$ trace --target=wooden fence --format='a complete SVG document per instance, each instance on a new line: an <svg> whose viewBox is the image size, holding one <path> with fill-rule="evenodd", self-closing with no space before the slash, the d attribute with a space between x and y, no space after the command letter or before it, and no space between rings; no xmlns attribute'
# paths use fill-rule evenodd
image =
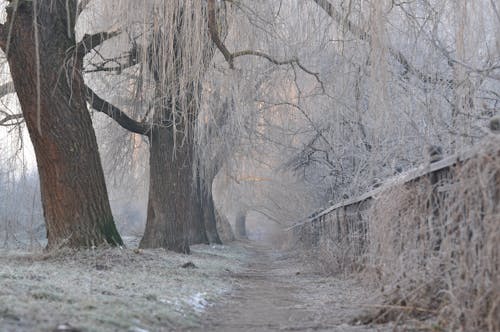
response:
<svg viewBox="0 0 500 332"><path fill-rule="evenodd" d="M367 239L369 223L369 213L375 199L380 195L396 186L409 186L432 185L431 201L433 213L439 213L439 204L442 199L452 184L454 167L475 156L472 150L465 153L454 155L436 162L427 164L387 180L384 184L377 188L353 199L349 199L324 209L317 211L288 229L293 242L301 244L305 249L313 249L318 247L326 241L333 243L345 243L350 249L350 255L359 256L363 255L367 246ZM439 246L439 234L437 234L436 246Z"/></svg>

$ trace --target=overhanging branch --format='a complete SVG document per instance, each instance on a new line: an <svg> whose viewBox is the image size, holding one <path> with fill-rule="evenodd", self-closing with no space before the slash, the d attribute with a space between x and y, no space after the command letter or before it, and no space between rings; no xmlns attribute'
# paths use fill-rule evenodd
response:
<svg viewBox="0 0 500 332"><path fill-rule="evenodd" d="M321 8L334 20L340 25L342 25L347 28L347 30L357 38L370 44L372 43L372 38L370 34L362 28L347 18L343 17L341 13L327 0L312 0ZM388 46L389 53L404 69L403 76L409 73L415 76L424 83L441 83L452 84L452 81L435 76L429 75L422 72L415 68L404 55L401 51L397 50L390 46Z"/></svg>
<svg viewBox="0 0 500 332"><path fill-rule="evenodd" d="M322 8L325 12L339 24L344 24L348 31L355 35L358 39L366 41L371 43L371 36L365 31L360 27L355 24L351 21L346 18L343 18L342 14L338 11L335 8L328 0L313 0L316 4Z"/></svg>
<svg viewBox="0 0 500 332"><path fill-rule="evenodd" d="M87 67L93 67L84 69L84 73L107 72L114 72L120 74L125 70L134 66L139 63L135 51L131 50L130 54L125 56L121 56L113 58L104 58L97 50L96 53L101 58L101 62L97 63L92 62L92 59L89 59L89 64L88 62ZM123 62L124 58L127 61Z"/></svg>
<svg viewBox="0 0 500 332"><path fill-rule="evenodd" d="M259 51L249 50L245 50L243 51L239 51L232 54L232 59L234 59L243 56L255 56L263 58L276 65L294 65L298 66L301 70L310 75L313 76L320 85L324 93L325 90L323 82L321 81L319 73L312 71L308 69L302 64L298 58L294 58L286 60L278 60L267 54Z"/></svg>
<svg viewBox="0 0 500 332"><path fill-rule="evenodd" d="M100 45L105 41L119 35L122 32L118 31L114 31L112 32L102 32L94 34L88 35L90 34L85 34L82 39L77 45L77 52L84 55L90 52L91 50Z"/></svg>
<svg viewBox="0 0 500 332"><path fill-rule="evenodd" d="M217 26L215 3L215 0L208 0L208 25L211 38L228 63L230 68L234 70L234 59L244 56L255 56L263 58L276 65L296 65L303 71L308 74L314 76L316 80L320 85L324 93L325 90L324 85L320 78L319 74L308 69L300 62L298 58L294 58L286 60L279 60L263 52L252 50L245 50L232 53L230 52L220 38Z"/></svg>
<svg viewBox="0 0 500 332"><path fill-rule="evenodd" d="M111 118L116 122L122 127L127 130L134 133L146 136L150 134L151 127L148 123L139 122L131 118L115 106L100 97L90 88L86 86L87 101L88 101L93 109L97 111L105 114Z"/></svg>
<svg viewBox="0 0 500 332"><path fill-rule="evenodd" d="M217 25L216 15L215 0L208 0L208 22L209 32L212 40L217 47L221 52L228 63L230 68L234 70L234 56L226 47L220 38Z"/></svg>

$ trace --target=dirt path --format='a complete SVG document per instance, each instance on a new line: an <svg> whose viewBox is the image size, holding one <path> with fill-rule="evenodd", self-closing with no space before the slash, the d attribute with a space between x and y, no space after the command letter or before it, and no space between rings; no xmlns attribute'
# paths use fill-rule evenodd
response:
<svg viewBox="0 0 500 332"><path fill-rule="evenodd" d="M253 253L247 271L232 275L234 291L228 299L221 304L211 307L206 313L202 320L204 325L199 331L382 331L393 330L388 326L353 326L348 323L362 313L359 303L367 303L367 298L371 296L363 287L352 280L341 280L316 274L299 260L286 253L281 252L265 247L245 244Z"/></svg>

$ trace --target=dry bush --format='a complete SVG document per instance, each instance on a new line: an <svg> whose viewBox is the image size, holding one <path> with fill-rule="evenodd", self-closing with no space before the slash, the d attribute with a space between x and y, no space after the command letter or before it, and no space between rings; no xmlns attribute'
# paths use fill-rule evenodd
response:
<svg viewBox="0 0 500 332"><path fill-rule="evenodd" d="M366 248L366 225L356 217L366 214L357 211L358 205L338 209L335 213L327 214L312 222L307 222L294 229L294 231L289 233L286 246L299 253L306 260L314 264L317 270L325 274L332 275L350 275L353 273L359 272L364 268Z"/></svg>
<svg viewBox="0 0 500 332"><path fill-rule="evenodd" d="M363 258L355 253L352 245L353 241L347 240L335 241L329 238L322 238L318 246L314 252L314 261L318 262L317 267L322 273L330 275L347 275L361 271Z"/></svg>
<svg viewBox="0 0 500 332"><path fill-rule="evenodd" d="M432 214L429 202L431 198L431 184L427 180L414 186L401 186L391 189L376 200L372 210L366 266L365 273L382 287L386 306L371 319L380 323L397 318L402 310L421 314L433 314L441 304L441 296L436 296L443 288L440 272L440 265L443 259L439 257L442 253L434 250L437 232L430 231L428 215Z"/></svg>
<svg viewBox="0 0 500 332"><path fill-rule="evenodd" d="M495 138L486 143L475 156L452 168L447 177L436 182L431 181L431 175L390 189L375 200L370 217L369 243L366 269L384 288L387 306L375 320L381 321L394 318L395 314L399 315L402 311L425 316L437 314L441 326L451 330L475 331L479 330L500 331L500 257L499 253L500 231L499 201L500 197L500 140Z"/></svg>

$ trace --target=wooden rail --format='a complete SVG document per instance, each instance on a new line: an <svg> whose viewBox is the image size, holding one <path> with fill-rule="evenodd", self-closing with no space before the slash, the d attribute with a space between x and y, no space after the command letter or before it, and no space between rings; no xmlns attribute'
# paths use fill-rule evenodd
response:
<svg viewBox="0 0 500 332"><path fill-rule="evenodd" d="M288 229L294 241L299 242L307 248L318 247L323 240L327 240L337 243L348 243L351 255L360 256L366 248L368 228L368 214L374 200L381 194L394 187L404 185L410 186L425 182L432 185L433 196L432 200L436 201L436 207L440 196L444 195L450 186L453 176L452 168L477 155L472 149L443 159L433 163L429 163L389 179L381 186L357 197L340 202L327 208L316 211L308 217L296 223Z"/></svg>

